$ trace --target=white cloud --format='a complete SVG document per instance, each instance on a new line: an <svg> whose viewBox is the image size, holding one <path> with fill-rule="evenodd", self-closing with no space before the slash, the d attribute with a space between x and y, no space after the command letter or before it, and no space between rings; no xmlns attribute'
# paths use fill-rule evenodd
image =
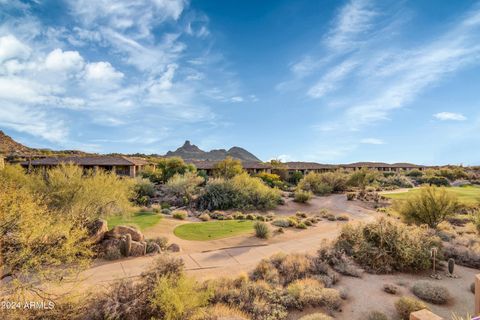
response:
<svg viewBox="0 0 480 320"><path fill-rule="evenodd" d="M357 38L372 28L373 25L372 20L377 14L369 0L351 0L348 4L343 7L336 19L333 29L328 34L326 40L326 45L336 50L352 49L353 45L357 44L360 40Z"/></svg>
<svg viewBox="0 0 480 320"><path fill-rule="evenodd" d="M30 53L30 48L26 45L20 41L13 35L10 34L0 37L0 63L10 59L17 58L24 59L28 57Z"/></svg>
<svg viewBox="0 0 480 320"><path fill-rule="evenodd" d="M374 138L365 138L360 141L363 144L367 144L380 145L385 144L383 140L382 139Z"/></svg>
<svg viewBox="0 0 480 320"><path fill-rule="evenodd" d="M463 121L468 119L463 115L464 114L449 112L441 112L433 115L433 116L439 120L446 121L446 120L459 121Z"/></svg>
<svg viewBox="0 0 480 320"><path fill-rule="evenodd" d="M242 102L244 101L243 97L239 96L235 96L231 98L231 101L234 102Z"/></svg>
<svg viewBox="0 0 480 320"><path fill-rule="evenodd" d="M85 78L88 80L101 81L105 81L107 82L120 80L124 77L123 73L115 70L115 69L109 62L101 61L102 62L89 63L86 65L85 72Z"/></svg>
<svg viewBox="0 0 480 320"><path fill-rule="evenodd" d="M58 48L48 54L45 60L45 68L46 68L52 71L67 72L77 72L84 68L84 61L82 57L78 51L64 51Z"/></svg>
<svg viewBox="0 0 480 320"><path fill-rule="evenodd" d="M347 60L334 67L325 75L313 86L308 90L307 94L314 98L319 98L336 89L337 85L357 66L356 62L351 60Z"/></svg>

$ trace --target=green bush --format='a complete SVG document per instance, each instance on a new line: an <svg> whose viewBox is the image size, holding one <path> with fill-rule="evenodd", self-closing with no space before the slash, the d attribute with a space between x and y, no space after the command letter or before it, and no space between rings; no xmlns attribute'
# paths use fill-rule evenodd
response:
<svg viewBox="0 0 480 320"><path fill-rule="evenodd" d="M272 209L277 206L281 197L280 191L269 187L263 183L261 179L250 177L247 173L243 173L228 180L220 179L211 179L207 184L204 193L199 199L198 204L200 209L206 209L210 210L219 209L229 209L233 208L249 210L265 210Z"/></svg>
<svg viewBox="0 0 480 320"><path fill-rule="evenodd" d="M153 242L159 245L159 246L162 251L166 251L167 250L168 242L168 238L166 237L154 237L156 238L147 239L147 242Z"/></svg>
<svg viewBox="0 0 480 320"><path fill-rule="evenodd" d="M185 220L187 218L188 214L185 210L178 210L174 211L172 215L173 217L173 218L181 220Z"/></svg>
<svg viewBox="0 0 480 320"><path fill-rule="evenodd" d="M310 172L300 180L297 186L298 190L308 191L318 195L323 195L328 194L333 192L333 187L326 182L324 180L321 174L313 172Z"/></svg>
<svg viewBox="0 0 480 320"><path fill-rule="evenodd" d="M201 310L200 308L207 306L212 293L210 290L199 290L199 285L192 279L188 279L183 276L176 277L168 276L162 276L157 279L150 301L153 308L158 312L161 319L170 320L177 320L189 318L199 314Z"/></svg>
<svg viewBox="0 0 480 320"><path fill-rule="evenodd" d="M245 218L247 220L255 220L256 218L257 217L253 214L247 214Z"/></svg>
<svg viewBox="0 0 480 320"><path fill-rule="evenodd" d="M335 243L335 247L339 250L343 250L364 268L373 273L387 273L395 271L416 271L429 269L431 266L430 252L432 247L440 247L441 243L440 239L429 231L424 228L413 226L408 226L395 220L382 217L373 223L355 225L351 224L345 225Z"/></svg>
<svg viewBox="0 0 480 320"><path fill-rule="evenodd" d="M312 192L308 191L300 190L302 189L297 189L294 194L294 201L300 203L305 203L309 201L312 197Z"/></svg>
<svg viewBox="0 0 480 320"><path fill-rule="evenodd" d="M150 199L150 198L154 197L155 193L155 189L153 184L150 180L146 179L138 179L137 177L136 182L134 187L135 197L135 202L140 205L147 205Z"/></svg>
<svg viewBox="0 0 480 320"><path fill-rule="evenodd" d="M254 227L255 233L258 238L266 239L269 238L271 233L269 228L267 224L264 222L255 222Z"/></svg>
<svg viewBox="0 0 480 320"><path fill-rule="evenodd" d="M287 219L277 219L272 222L272 225L279 227L284 227L282 228L290 227L290 221Z"/></svg>
<svg viewBox="0 0 480 320"><path fill-rule="evenodd" d="M444 188L439 188L430 186L426 186L421 188L419 193L411 197L404 200L397 200L394 204L394 209L404 218L406 222L411 222L419 224L427 224L429 227L434 228L448 217L454 214L458 204L456 196L449 192Z"/></svg>
<svg viewBox="0 0 480 320"><path fill-rule="evenodd" d="M301 222L297 224L296 228L301 229L306 229L309 227L303 222Z"/></svg>
<svg viewBox="0 0 480 320"><path fill-rule="evenodd" d="M234 177L243 173L244 172L243 167L241 161L237 159L233 159L232 157L227 157L227 158L221 161L217 162L214 166L213 173L215 177L219 178L230 179Z"/></svg>
<svg viewBox="0 0 480 320"><path fill-rule="evenodd" d="M211 219L209 215L206 213L202 213L198 218L203 221L209 221Z"/></svg>
<svg viewBox="0 0 480 320"><path fill-rule="evenodd" d="M425 301L435 304L442 305L447 303L451 298L450 294L447 288L443 286L439 285L426 281L419 281L414 284L412 288L412 292L419 298Z"/></svg>
<svg viewBox="0 0 480 320"><path fill-rule="evenodd" d="M199 186L204 183L205 179L190 171L183 174L176 174L169 179L165 185L165 190L170 194L174 196L178 199L183 199L183 205L189 205L194 197L199 191Z"/></svg>
<svg viewBox="0 0 480 320"><path fill-rule="evenodd" d="M397 313L399 316L401 320L409 320L410 314L413 312L418 311L424 309L428 308L427 307L424 303L417 299L410 297L405 296L400 298L396 301L395 306Z"/></svg>

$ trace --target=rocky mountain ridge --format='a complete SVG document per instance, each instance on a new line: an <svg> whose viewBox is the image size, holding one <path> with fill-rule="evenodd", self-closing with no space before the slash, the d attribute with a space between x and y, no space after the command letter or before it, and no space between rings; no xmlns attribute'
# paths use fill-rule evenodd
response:
<svg viewBox="0 0 480 320"><path fill-rule="evenodd" d="M238 159L244 161L256 161L260 162L261 160L251 153L243 148L234 146L228 150L222 149L215 149L208 151L201 150L201 149L187 140L182 146L178 148L174 151L168 151L165 156L170 157L176 156L181 158L185 160L208 160L215 161L222 160L229 156L233 158Z"/></svg>

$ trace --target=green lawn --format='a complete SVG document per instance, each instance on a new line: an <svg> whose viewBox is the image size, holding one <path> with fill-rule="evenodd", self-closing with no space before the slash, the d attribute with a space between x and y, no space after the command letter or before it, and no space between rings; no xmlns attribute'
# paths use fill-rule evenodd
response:
<svg viewBox="0 0 480 320"><path fill-rule="evenodd" d="M462 187L448 187L447 190L452 193L456 194L460 202L467 205L478 204L480 201L480 187L476 186L464 186ZM386 197L393 199L406 199L418 193L420 189L412 189L406 192L383 194Z"/></svg>
<svg viewBox="0 0 480 320"><path fill-rule="evenodd" d="M174 234L180 238L187 240L200 240L198 241L219 239L252 232L253 230L254 221L248 220L224 220L222 221L213 221L207 222L189 223L180 225L174 229Z"/></svg>
<svg viewBox="0 0 480 320"><path fill-rule="evenodd" d="M134 213L130 216L125 217L121 216L115 216L107 218L109 230L118 225L132 225L136 226L141 230L151 227L157 224L161 220L161 215L151 212L142 211Z"/></svg>

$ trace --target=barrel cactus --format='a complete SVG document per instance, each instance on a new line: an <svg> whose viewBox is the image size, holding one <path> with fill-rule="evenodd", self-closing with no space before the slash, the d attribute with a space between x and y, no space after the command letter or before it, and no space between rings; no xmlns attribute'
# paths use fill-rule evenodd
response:
<svg viewBox="0 0 480 320"><path fill-rule="evenodd" d="M448 270L449 274L453 274L455 265L455 260L452 258L451 257L448 261Z"/></svg>

